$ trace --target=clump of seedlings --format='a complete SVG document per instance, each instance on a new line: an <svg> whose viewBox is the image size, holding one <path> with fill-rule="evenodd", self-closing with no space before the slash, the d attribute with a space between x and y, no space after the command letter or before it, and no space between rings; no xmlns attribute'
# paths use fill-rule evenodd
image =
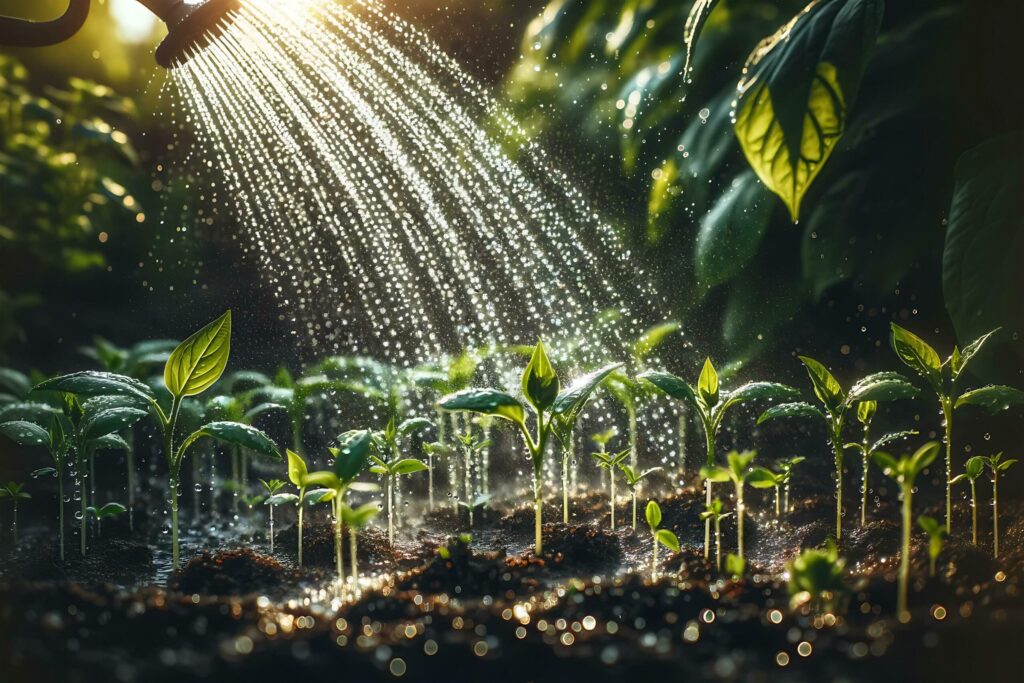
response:
<svg viewBox="0 0 1024 683"><path fill-rule="evenodd" d="M677 537L671 530L659 528L662 520L662 512L658 503L652 500L648 502L645 512L645 517L652 535L652 554L651 577L652 582L657 579L658 557L658 548L660 544L675 552L680 552L680 544Z"/></svg>
<svg viewBox="0 0 1024 683"><path fill-rule="evenodd" d="M86 507L86 515L97 521L97 535L99 535L100 523L104 520L113 519L127 512L127 508L123 504L116 502L109 502L99 506L94 505Z"/></svg>
<svg viewBox="0 0 1024 683"><path fill-rule="evenodd" d="M476 493L474 489L473 463L480 461L484 452L490 447L491 443L489 439L476 437L472 431L467 431L456 435L463 461L464 497L460 500L459 505L468 512L468 523L471 529L474 523L474 509L486 503L490 496L484 497Z"/></svg>
<svg viewBox="0 0 1024 683"><path fill-rule="evenodd" d="M60 560L65 560L64 486L64 479L67 457L71 444L65 437L65 433L57 416L57 410L43 404L36 404L45 407L44 412L53 411L49 418L51 426L48 430L27 419L17 419L0 423L0 433L19 445L28 446L42 446L46 448L54 464L54 467L40 468L32 473L33 477L52 475L56 477L58 486L57 498ZM7 417L30 417L33 415L12 415L5 409Z"/></svg>
<svg viewBox="0 0 1024 683"><path fill-rule="evenodd" d="M845 576L846 560L840 557L835 543L830 540L824 549L806 549L786 566L789 576L788 591L790 595L790 607L794 610L808 604L817 615L827 610L836 610L849 591Z"/></svg>
<svg viewBox="0 0 1024 683"><path fill-rule="evenodd" d="M17 517L19 501L32 498L30 494L24 490L24 484L13 481L9 481L6 485L0 486L0 501L10 501L12 505L12 523L11 527L12 535L12 544L17 547L18 541L18 521Z"/></svg>
<svg viewBox="0 0 1024 683"><path fill-rule="evenodd" d="M971 497L972 539L972 545L977 545L978 541L978 535L977 512L978 508L976 484L977 479L984 473L985 465L985 459L981 456L975 456L968 459L965 465L965 472L958 475L950 481L954 484L966 480L970 483Z"/></svg>
<svg viewBox="0 0 1024 683"><path fill-rule="evenodd" d="M599 442L599 450L591 454L600 469L608 472L609 480L610 529L614 531L616 527L615 518L616 499L615 484L615 471L622 468L624 472L629 467L625 463L631 452L628 448L616 454L610 454L605 451L605 442Z"/></svg>
<svg viewBox="0 0 1024 683"><path fill-rule="evenodd" d="M803 456L795 456L790 458L778 460L776 465L783 478L783 512L787 514L791 511L790 500L790 491L792 478L795 466L807 459Z"/></svg>
<svg viewBox="0 0 1024 683"><path fill-rule="evenodd" d="M877 451L872 455L875 461L885 474L895 480L900 487L902 500L902 536L900 565L898 579L898 618L904 622L909 621L910 615L907 609L907 593L909 581L909 560L910 538L913 521L912 508L913 495L917 476L933 462L937 456L941 445L937 442L929 442L921 447L911 455L897 459L885 452Z"/></svg>
<svg viewBox="0 0 1024 683"><path fill-rule="evenodd" d="M707 504L705 510L700 513L700 519L704 521L710 521L714 529L715 553L715 559L716 569L721 571L722 563L721 552L722 548L721 539L721 529L720 525L722 520L727 518L733 513L729 512L723 512L724 506L721 499L716 498L709 504Z"/></svg>
<svg viewBox="0 0 1024 683"><path fill-rule="evenodd" d="M891 323L891 342L894 350L901 361L924 378L938 399L943 417L946 470L946 514L945 523L947 532L951 532L951 517L952 513L951 492L952 487L953 419L955 410L966 405L980 406L994 414L1014 404L1024 403L1024 392L1008 386L992 385L965 391L962 385L964 374L971 360L977 355L984 345L999 329L993 330L972 341L962 351L955 345L951 354L943 363L934 348L919 337L896 324Z"/></svg>
<svg viewBox="0 0 1024 683"><path fill-rule="evenodd" d="M260 482L266 492L267 496L263 503L264 505L268 506L269 546L270 553L274 554L274 508L279 505L286 504L295 504L299 499L298 495L286 492L279 493L280 489L285 486L285 482L277 479L266 480L260 479Z"/></svg>
<svg viewBox="0 0 1024 683"><path fill-rule="evenodd" d="M744 489L748 480L757 481L763 481L765 476L762 472L771 473L761 468L752 468L751 464L756 456L756 451L747 451L741 452L733 451L727 454L727 466L702 467L701 476L710 481L721 483L732 481L735 489L736 505L735 509L737 521L737 555L740 559L744 559L744 522L745 510Z"/></svg>
<svg viewBox="0 0 1024 683"><path fill-rule="evenodd" d="M389 544L394 545L394 520L393 507L394 491L398 478L427 470L429 465L415 458L399 459L398 439L408 433L408 425L415 424L412 420L404 422L401 427L396 426L393 416L384 430L373 435L373 449L376 453L370 453L370 461L374 463L368 470L384 478L386 491Z"/></svg>
<svg viewBox="0 0 1024 683"><path fill-rule="evenodd" d="M918 517L918 524L927 534L929 538L928 554L929 558L929 576L934 577L936 573L936 563L938 558L941 553L945 540L948 534L944 526L934 518L926 515L922 515Z"/></svg>
<svg viewBox="0 0 1024 683"><path fill-rule="evenodd" d="M653 473L662 469L661 467L655 467L642 471L638 471L624 463L620 463L619 467L625 477L625 482L631 493L632 503L632 523L631 528L635 531L637 524L637 501L639 490L641 483Z"/></svg>
<svg viewBox="0 0 1024 683"><path fill-rule="evenodd" d="M766 468L760 467L756 467L751 473L749 480L752 487L759 489L774 489L774 515L777 520L780 516L781 506L781 489L787 480L787 474L783 472L774 472Z"/></svg>
<svg viewBox="0 0 1024 683"><path fill-rule="evenodd" d="M989 469L991 475L993 503L992 509L993 513L993 557L998 558L999 554L999 519L998 496L998 485L1000 473L1004 472L1018 461L1014 459L1002 460L1002 453L998 453L994 455L986 457L982 456L983 462Z"/></svg>
<svg viewBox="0 0 1024 683"><path fill-rule="evenodd" d="M807 356L799 356L812 383L814 392L825 411L803 402L781 404L768 409L758 419L758 425L773 419L794 417L819 419L827 423L836 469L836 541L842 540L843 499L843 464L844 448L843 431L850 409L862 402L878 402L912 397L918 393L917 389L899 374L891 372L875 373L856 382L848 393L844 393L840 384L823 364Z"/></svg>
<svg viewBox="0 0 1024 683"><path fill-rule="evenodd" d="M904 430L886 434L872 443L870 439L870 427L877 408L877 401L862 401L858 404L857 413L857 419L863 426L863 434L861 443L847 443L844 448L858 450L862 456L862 476L860 522L860 526L866 526L869 485L870 462L874 453L891 443L899 439L917 435L917 430Z"/></svg>
<svg viewBox="0 0 1024 683"><path fill-rule="evenodd" d="M723 420L729 408L751 400L795 400L799 395L796 390L785 385L769 382L751 382L729 392L720 389L718 373L708 357L705 362L696 385L692 387L681 379L667 372L648 370L637 377L649 382L669 396L691 406L699 416L706 440L706 463L704 468L708 470L715 467L716 439ZM705 525L704 557L709 558L711 519ZM712 502L712 480L705 477L706 505Z"/></svg>

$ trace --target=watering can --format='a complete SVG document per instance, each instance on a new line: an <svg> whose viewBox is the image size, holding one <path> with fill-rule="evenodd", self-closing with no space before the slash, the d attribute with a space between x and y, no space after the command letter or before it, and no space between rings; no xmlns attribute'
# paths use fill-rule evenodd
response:
<svg viewBox="0 0 1024 683"><path fill-rule="evenodd" d="M240 6L240 0L207 0L203 2L180 0L137 0L168 26L168 35L158 47L155 54L157 62L165 68L171 68L187 60L195 51L204 47L227 26ZM74 36L85 22L89 12L90 0L69 0L68 7L64 14L53 20L37 22L13 17L0 16L0 46L21 47L43 47L60 43Z"/></svg>

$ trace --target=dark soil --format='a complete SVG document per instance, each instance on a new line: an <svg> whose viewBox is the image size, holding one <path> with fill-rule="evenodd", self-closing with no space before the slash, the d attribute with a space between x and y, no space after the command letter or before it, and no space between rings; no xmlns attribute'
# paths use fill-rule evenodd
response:
<svg viewBox="0 0 1024 683"><path fill-rule="evenodd" d="M253 593L279 593L282 583L294 583L297 578L297 573L286 568L273 558L258 554L249 548L223 551L215 553L207 551L193 558L178 572L173 575L168 582L168 590L181 593L226 596L247 595Z"/></svg>

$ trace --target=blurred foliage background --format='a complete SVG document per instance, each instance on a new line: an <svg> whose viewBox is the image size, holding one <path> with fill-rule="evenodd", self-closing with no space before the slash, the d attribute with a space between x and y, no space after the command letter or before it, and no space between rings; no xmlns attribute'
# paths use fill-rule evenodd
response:
<svg viewBox="0 0 1024 683"><path fill-rule="evenodd" d="M799 349L862 368L888 364L888 320L895 318L945 347L1000 324L1007 328L995 357L1004 381L1021 383L1022 250L1019 135L1024 109L1015 81L1023 47L1016 34L1024 18L1024 4L1013 0L908 0L888 3L874 24L867 0L819 0L807 17L830 11L833 20L808 22L756 67L757 87L768 82L778 118L790 139L804 122L811 87L824 82L842 92L841 135L828 135L826 160L802 190L798 221L739 142L735 126L737 90L752 50L805 8L803 0L724 0L709 2L688 74L685 29L693 2L674 0L395 0L384 4L421 26L498 95L523 123L523 135L546 146L627 237L696 345L727 361L786 362ZM4 103L0 121L0 353L46 369L66 368L74 349L100 331L117 342L174 335L242 300L236 353L252 364L294 357L294 345L271 295L260 288L256 266L242 260L228 229L194 230L206 222L187 185L165 167L170 134L159 112L161 76L151 54L164 31L135 0L97 0L82 32L60 46L36 50L1 50L0 75ZM0 0L0 13L44 20L62 12L62 0ZM821 76L822 63L837 65L835 82Z"/></svg>

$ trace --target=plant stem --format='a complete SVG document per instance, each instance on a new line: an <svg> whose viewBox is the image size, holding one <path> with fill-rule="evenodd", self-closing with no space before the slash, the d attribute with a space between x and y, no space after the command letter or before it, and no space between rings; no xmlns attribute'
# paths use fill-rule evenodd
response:
<svg viewBox="0 0 1024 683"><path fill-rule="evenodd" d="M540 556L542 553L542 501L541 497L542 477L542 468L539 459L534 459L534 497L535 519L535 555Z"/></svg>
<svg viewBox="0 0 1024 683"><path fill-rule="evenodd" d="M434 494L433 471L433 452L428 450L427 457L428 455L428 510L433 513L434 507Z"/></svg>
<svg viewBox="0 0 1024 683"><path fill-rule="evenodd" d="M635 531L636 529L637 515L637 489L634 487L632 490L632 530Z"/></svg>
<svg viewBox="0 0 1024 683"><path fill-rule="evenodd" d="M303 565L303 544L302 540L303 532L303 505L304 501L305 487L301 487L300 490L298 504L298 528L297 532L298 538L298 547L297 551L299 568L301 569Z"/></svg>
<svg viewBox="0 0 1024 683"><path fill-rule="evenodd" d="M561 476L563 511L563 523L567 525L569 521L568 474L568 449L564 448L562 449Z"/></svg>
<svg viewBox="0 0 1024 683"><path fill-rule="evenodd" d="M466 501L468 505L468 516L470 529L473 527L474 519L474 497L472 487L473 474L472 463L473 449L467 448L466 466L465 475L465 491Z"/></svg>
<svg viewBox="0 0 1024 683"><path fill-rule="evenodd" d="M388 526L388 539L389 545L393 546L394 542L394 531L392 511L393 499L393 482L391 476L387 480L387 504ZM339 563L340 561L340 553L339 555Z"/></svg>
<svg viewBox="0 0 1024 683"><path fill-rule="evenodd" d="M637 470L638 455L637 416L636 407L631 400L627 405L630 458L630 465L632 469Z"/></svg>
<svg viewBox="0 0 1024 683"><path fill-rule="evenodd" d="M177 482L173 474L169 480L169 490L171 510L172 540L172 569L176 571L179 566L179 551L178 518Z"/></svg>
<svg viewBox="0 0 1024 683"><path fill-rule="evenodd" d="M971 492L972 529L972 544L976 546L977 544L977 505L976 484L974 480L970 480Z"/></svg>
<svg viewBox="0 0 1024 683"><path fill-rule="evenodd" d="M721 539L720 518L716 516L714 522L715 532L715 546L716 570L721 572Z"/></svg>
<svg viewBox="0 0 1024 683"><path fill-rule="evenodd" d="M951 533L951 499L952 477L952 436L953 414L954 411L952 399L944 396L940 398L944 422L944 435L946 462L946 528L947 534Z"/></svg>
<svg viewBox="0 0 1024 683"><path fill-rule="evenodd" d="M832 437L832 441L836 470L836 541L840 542L842 535L843 493L843 451L841 435L841 423L833 424Z"/></svg>
<svg viewBox="0 0 1024 683"><path fill-rule="evenodd" d="M788 515L790 508L790 483L788 477L783 489L783 508L784 512Z"/></svg>
<svg viewBox="0 0 1024 683"><path fill-rule="evenodd" d="M678 475L681 483L685 484L686 472L686 452L687 430L687 407L685 403L680 403L677 424L677 436L679 453L678 466Z"/></svg>
<svg viewBox="0 0 1024 683"><path fill-rule="evenodd" d="M744 559L744 518L745 514L744 491L744 483L741 481L736 484L736 489L737 503L736 508L738 539L738 555L740 559Z"/></svg>
<svg viewBox="0 0 1024 683"><path fill-rule="evenodd" d="M912 487L903 486L902 525L902 537L901 556L898 580L898 605L897 614L901 622L909 621L909 613L907 609L907 596L909 577L909 565L910 541L912 518Z"/></svg>
<svg viewBox="0 0 1024 683"><path fill-rule="evenodd" d="M775 497L774 495L775 512L775 516L777 520L780 516L780 488L777 484L774 488Z"/></svg>
<svg viewBox="0 0 1024 683"><path fill-rule="evenodd" d="M611 522L611 530L615 531L615 484L614 473L611 468L609 468L610 488L610 500Z"/></svg>
<svg viewBox="0 0 1024 683"><path fill-rule="evenodd" d="M715 433L712 425L705 421L704 426L706 441L706 455L707 467L714 467L715 449ZM705 521L704 556L706 560L710 557L710 538L711 520L709 516ZM705 479L706 505L710 507L712 500L712 483L710 479Z"/></svg>
<svg viewBox="0 0 1024 683"><path fill-rule="evenodd" d="M335 549L336 559L336 568L338 576L339 596L343 596L345 578L342 560L342 496L340 490L334 500L334 513L335 517L334 522Z"/></svg>
<svg viewBox="0 0 1024 683"><path fill-rule="evenodd" d="M863 528L866 524L866 515L868 499L869 477L869 450L870 446L869 433L869 424L864 424L862 447L862 487L860 525Z"/></svg>
<svg viewBox="0 0 1024 683"><path fill-rule="evenodd" d="M998 496L998 471L993 472L993 550L994 548L993 557L998 559L999 551Z"/></svg>
<svg viewBox="0 0 1024 683"><path fill-rule="evenodd" d="M169 475L169 487L171 511L172 539L172 569L176 571L179 565L178 516L177 485L178 465L174 451L174 434L181 403L181 397L175 397L172 402L170 414L164 427L164 439L165 457L168 465Z"/></svg>
<svg viewBox="0 0 1024 683"><path fill-rule="evenodd" d="M658 550L658 543L656 535L653 539L653 545L652 566L651 579L653 583L656 580L657 574Z"/></svg>
<svg viewBox="0 0 1024 683"><path fill-rule="evenodd" d="M274 552L274 525L273 512L274 506L270 504L269 509L269 528L270 550L271 556Z"/></svg>
<svg viewBox="0 0 1024 683"><path fill-rule="evenodd" d="M489 492L489 472L490 450L490 445L486 445L482 452L482 466L480 476L481 492L486 496ZM485 443L490 444L491 427L489 424L483 428L483 439Z"/></svg>
<svg viewBox="0 0 1024 683"><path fill-rule="evenodd" d="M352 581L353 579L354 591L358 586L357 550L357 533L355 527L350 526L349 533L350 549L351 571Z"/></svg>

